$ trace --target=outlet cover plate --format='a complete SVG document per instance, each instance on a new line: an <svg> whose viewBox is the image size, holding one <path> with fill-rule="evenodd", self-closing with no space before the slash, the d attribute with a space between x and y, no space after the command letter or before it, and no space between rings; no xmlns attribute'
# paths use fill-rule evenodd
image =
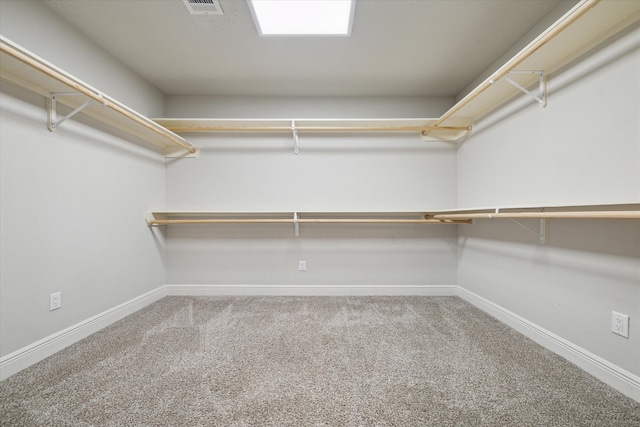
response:
<svg viewBox="0 0 640 427"><path fill-rule="evenodd" d="M50 311L57 310L57 309L61 308L61 292L56 292L51 294L50 295Z"/></svg>
<svg viewBox="0 0 640 427"><path fill-rule="evenodd" d="M611 328L613 333L617 334L626 338L629 338L629 316L618 312L612 311L612 321Z"/></svg>

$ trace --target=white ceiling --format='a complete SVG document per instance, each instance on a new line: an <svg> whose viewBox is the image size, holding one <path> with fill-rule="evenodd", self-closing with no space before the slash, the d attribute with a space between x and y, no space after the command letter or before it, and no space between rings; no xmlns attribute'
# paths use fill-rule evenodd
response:
<svg viewBox="0 0 640 427"><path fill-rule="evenodd" d="M309 96L456 96L545 16L559 4L561 0L357 0L351 37L259 37L246 0L219 0L225 16L190 15L182 0L45 0L50 7L85 34L167 95Z"/></svg>

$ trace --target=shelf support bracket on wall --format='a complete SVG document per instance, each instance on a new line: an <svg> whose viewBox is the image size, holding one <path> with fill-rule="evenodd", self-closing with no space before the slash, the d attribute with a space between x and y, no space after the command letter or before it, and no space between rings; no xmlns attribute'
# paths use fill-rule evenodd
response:
<svg viewBox="0 0 640 427"><path fill-rule="evenodd" d="M293 136L294 144L294 154L298 154L299 152L299 143L298 132L295 125L295 120L292 120L291 124L291 128Z"/></svg>
<svg viewBox="0 0 640 427"><path fill-rule="evenodd" d="M56 100L58 96L72 96L83 95L82 93L76 92L55 92L50 94L50 99L48 115L48 127L49 131L54 132L62 123L71 118L83 110L91 104L95 100L91 98L84 103L68 114L57 120L57 102ZM102 105L107 105L104 101Z"/></svg>
<svg viewBox="0 0 640 427"><path fill-rule="evenodd" d="M296 238L298 238L300 234L299 229L298 215L297 212L294 212L293 220L294 224L294 234Z"/></svg>
<svg viewBox="0 0 640 427"><path fill-rule="evenodd" d="M547 221L545 218L541 218L540 221L539 231L536 231L526 226L520 222L513 218L509 218L512 222L523 228L528 231L540 238L539 239L540 244L545 244L547 240L547 234L548 228ZM500 213L498 207L495 211L496 214ZM489 215L489 219L493 219L491 215Z"/></svg>
<svg viewBox="0 0 640 427"><path fill-rule="evenodd" d="M547 239L548 229L548 223L546 219L540 219L540 244L545 244Z"/></svg>
<svg viewBox="0 0 640 427"><path fill-rule="evenodd" d="M512 218L510 218L511 221L523 228L539 237L540 240L540 244L544 244L546 243L547 233L547 226L546 219L540 219L540 230L539 232L532 229L524 225L518 221Z"/></svg>
<svg viewBox="0 0 640 427"><path fill-rule="evenodd" d="M538 74L538 95L528 90L507 76L503 78L510 84L536 101L542 107L546 107L547 103L547 82L543 71L537 70L527 70L525 71L515 70L508 73L509 74ZM495 80L490 80L491 84L495 84Z"/></svg>

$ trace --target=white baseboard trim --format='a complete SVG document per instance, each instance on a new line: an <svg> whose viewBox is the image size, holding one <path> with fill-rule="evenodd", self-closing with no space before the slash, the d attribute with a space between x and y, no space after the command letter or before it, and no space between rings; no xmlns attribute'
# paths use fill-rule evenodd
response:
<svg viewBox="0 0 640 427"><path fill-rule="evenodd" d="M0 358L0 381L40 361L127 316L168 295L193 296L233 295L290 296L317 295L336 296L359 295L409 295L432 296L456 296L456 285L413 286L341 286L337 285L317 286L304 286L254 285L165 285L160 287L42 339Z"/></svg>
<svg viewBox="0 0 640 427"><path fill-rule="evenodd" d="M546 348L561 356L595 377L629 397L640 402L640 376L631 373L537 325L490 301L461 287L458 287L458 296L516 330Z"/></svg>
<svg viewBox="0 0 640 427"><path fill-rule="evenodd" d="M0 358L0 380L3 380L16 373L42 360L117 321L141 309L165 296L165 286L158 288L110 309L33 343L21 349Z"/></svg>
<svg viewBox="0 0 640 427"><path fill-rule="evenodd" d="M404 286L388 286L382 285L378 286L330 285L204 285L174 284L165 286L166 295L195 296L215 296L219 295L240 296L377 296L457 296L457 285L426 285Z"/></svg>
<svg viewBox="0 0 640 427"><path fill-rule="evenodd" d="M640 377L625 370L607 361L492 302L463 288L453 285L377 286L364 286L319 285L311 286L278 285L165 285L117 306L0 358L0 380L3 380L127 316L168 295L183 296L211 296L222 295L249 296L253 295L268 296L371 296L379 295L398 296L457 296L477 307L548 349L563 357L595 377L640 403Z"/></svg>

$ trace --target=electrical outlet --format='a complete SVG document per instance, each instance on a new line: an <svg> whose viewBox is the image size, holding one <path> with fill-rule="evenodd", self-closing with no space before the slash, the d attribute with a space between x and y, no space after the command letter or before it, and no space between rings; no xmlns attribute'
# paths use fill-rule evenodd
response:
<svg viewBox="0 0 640 427"><path fill-rule="evenodd" d="M612 324L611 328L613 333L620 335L626 338L629 338L629 316L627 315L612 311Z"/></svg>
<svg viewBox="0 0 640 427"><path fill-rule="evenodd" d="M57 292L50 294L50 311L52 311L61 308L61 292Z"/></svg>
<svg viewBox="0 0 640 427"><path fill-rule="evenodd" d="M306 261L300 260L299 263L299 271L306 271L307 268Z"/></svg>

